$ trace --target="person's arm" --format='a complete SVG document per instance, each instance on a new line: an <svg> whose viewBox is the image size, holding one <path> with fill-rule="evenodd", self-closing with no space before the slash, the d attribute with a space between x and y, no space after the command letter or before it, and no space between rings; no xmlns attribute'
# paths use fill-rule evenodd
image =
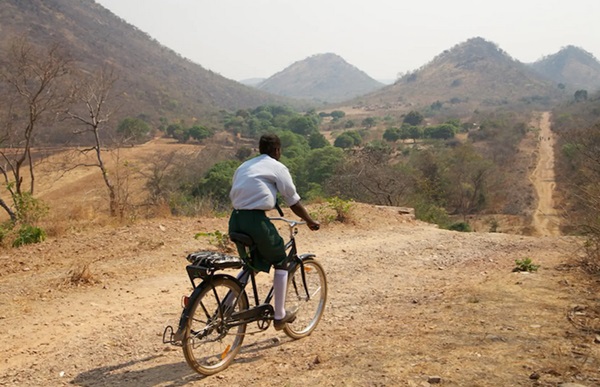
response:
<svg viewBox="0 0 600 387"><path fill-rule="evenodd" d="M320 225L320 223L312 219L312 218L300 201L297 202L297 203L291 206L290 207L293 212L307 223L307 225L310 229L314 231L319 229Z"/></svg>

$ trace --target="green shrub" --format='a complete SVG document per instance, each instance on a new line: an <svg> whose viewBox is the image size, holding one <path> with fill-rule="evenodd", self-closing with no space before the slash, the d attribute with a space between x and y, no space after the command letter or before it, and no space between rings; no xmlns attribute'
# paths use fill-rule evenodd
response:
<svg viewBox="0 0 600 387"><path fill-rule="evenodd" d="M345 200L338 197L332 197L327 199L328 207L332 209L335 213L335 220L343 223L350 221L350 212L353 206L353 200Z"/></svg>
<svg viewBox="0 0 600 387"><path fill-rule="evenodd" d="M449 230L463 232L470 232L472 231L470 225L466 222L458 222L451 224L448 228Z"/></svg>
<svg viewBox="0 0 600 387"><path fill-rule="evenodd" d="M213 231L215 232L200 232L195 235L195 239L199 239L201 237L209 237L209 244L216 246L220 251L225 252L230 252L234 250L231 246L229 237L227 233L224 233L218 230Z"/></svg>
<svg viewBox="0 0 600 387"><path fill-rule="evenodd" d="M25 224L20 227L17 233L17 236L12 245L14 247L19 247L23 245L37 243L41 242L45 239L46 235L44 230L38 227L33 226Z"/></svg>
<svg viewBox="0 0 600 387"><path fill-rule="evenodd" d="M333 197L326 199L326 203L318 204L310 214L313 218L321 223L321 225L326 225L335 222L342 222L342 223L351 221L351 211L354 205L353 200L345 200L338 197Z"/></svg>
<svg viewBox="0 0 600 387"><path fill-rule="evenodd" d="M447 211L442 207L432 204L424 202L420 202L414 206L415 210L415 217L419 220L427 222L436 224L443 228L445 228L450 222L450 220Z"/></svg>
<svg viewBox="0 0 600 387"><path fill-rule="evenodd" d="M532 260L529 258L525 258L522 260L515 260L516 267L513 270L513 272L536 272L539 267L539 265L533 264Z"/></svg>
<svg viewBox="0 0 600 387"><path fill-rule="evenodd" d="M49 210L48 206L41 200L33 197L30 193L23 193L14 197L16 211L19 222L25 224L34 224L46 216Z"/></svg>

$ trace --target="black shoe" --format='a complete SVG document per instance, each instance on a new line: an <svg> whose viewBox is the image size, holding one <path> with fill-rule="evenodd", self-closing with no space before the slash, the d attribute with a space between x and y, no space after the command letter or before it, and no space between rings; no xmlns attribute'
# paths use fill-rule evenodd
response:
<svg viewBox="0 0 600 387"><path fill-rule="evenodd" d="M286 314L283 319L277 320L279 319L274 319L274 327L276 331L282 330L287 323L293 323L296 318L296 311L293 312L286 310Z"/></svg>

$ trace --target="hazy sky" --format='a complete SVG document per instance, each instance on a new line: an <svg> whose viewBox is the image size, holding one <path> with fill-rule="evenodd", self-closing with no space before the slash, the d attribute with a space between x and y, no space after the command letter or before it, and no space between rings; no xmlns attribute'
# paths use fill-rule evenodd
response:
<svg viewBox="0 0 600 387"><path fill-rule="evenodd" d="M529 64L568 45L579 46L600 59L600 0L445 0L178 0L95 0L100 4L176 52L208 69L234 80L269 77L295 62L320 53L335 53L375 79L395 79L397 74L417 69L445 50L474 37L481 37L496 44L515 59Z"/></svg>

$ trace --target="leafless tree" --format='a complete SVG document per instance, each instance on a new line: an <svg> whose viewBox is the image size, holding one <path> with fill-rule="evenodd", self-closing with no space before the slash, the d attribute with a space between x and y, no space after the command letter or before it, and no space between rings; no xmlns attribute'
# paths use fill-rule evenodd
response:
<svg viewBox="0 0 600 387"><path fill-rule="evenodd" d="M103 145L102 132L109 120L112 112L107 104L118 78L112 68L104 67L93 73L81 76L74 88L73 96L76 102L66 112L67 117L79 123L81 127L73 132L77 135L91 134L93 139L92 146L78 150L84 154L94 152L95 162L91 164L80 164L75 166L97 166L100 170L109 194L109 208L111 217L119 214L119 193L118 186L111 178L103 157Z"/></svg>
<svg viewBox="0 0 600 387"><path fill-rule="evenodd" d="M54 120L59 110L63 109L68 99L68 91L63 81L71 72L71 59L63 52L58 44L54 44L46 51L36 48L25 38L19 38L12 41L7 56L0 66L0 88L4 93L3 101L4 109L0 124L0 170L13 201L13 208L0 197L0 205L9 215L14 222L19 218L18 198L25 194L34 195L35 179L33 150L38 129L43 120ZM29 186L25 188L24 176L29 179Z"/></svg>
<svg viewBox="0 0 600 387"><path fill-rule="evenodd" d="M327 184L327 193L337 195L342 192L347 196L363 202L392 206L400 206L406 203L407 196L411 190L414 183L410 173L400 165L392 165L391 149L381 149L365 147L348 154L347 160Z"/></svg>

